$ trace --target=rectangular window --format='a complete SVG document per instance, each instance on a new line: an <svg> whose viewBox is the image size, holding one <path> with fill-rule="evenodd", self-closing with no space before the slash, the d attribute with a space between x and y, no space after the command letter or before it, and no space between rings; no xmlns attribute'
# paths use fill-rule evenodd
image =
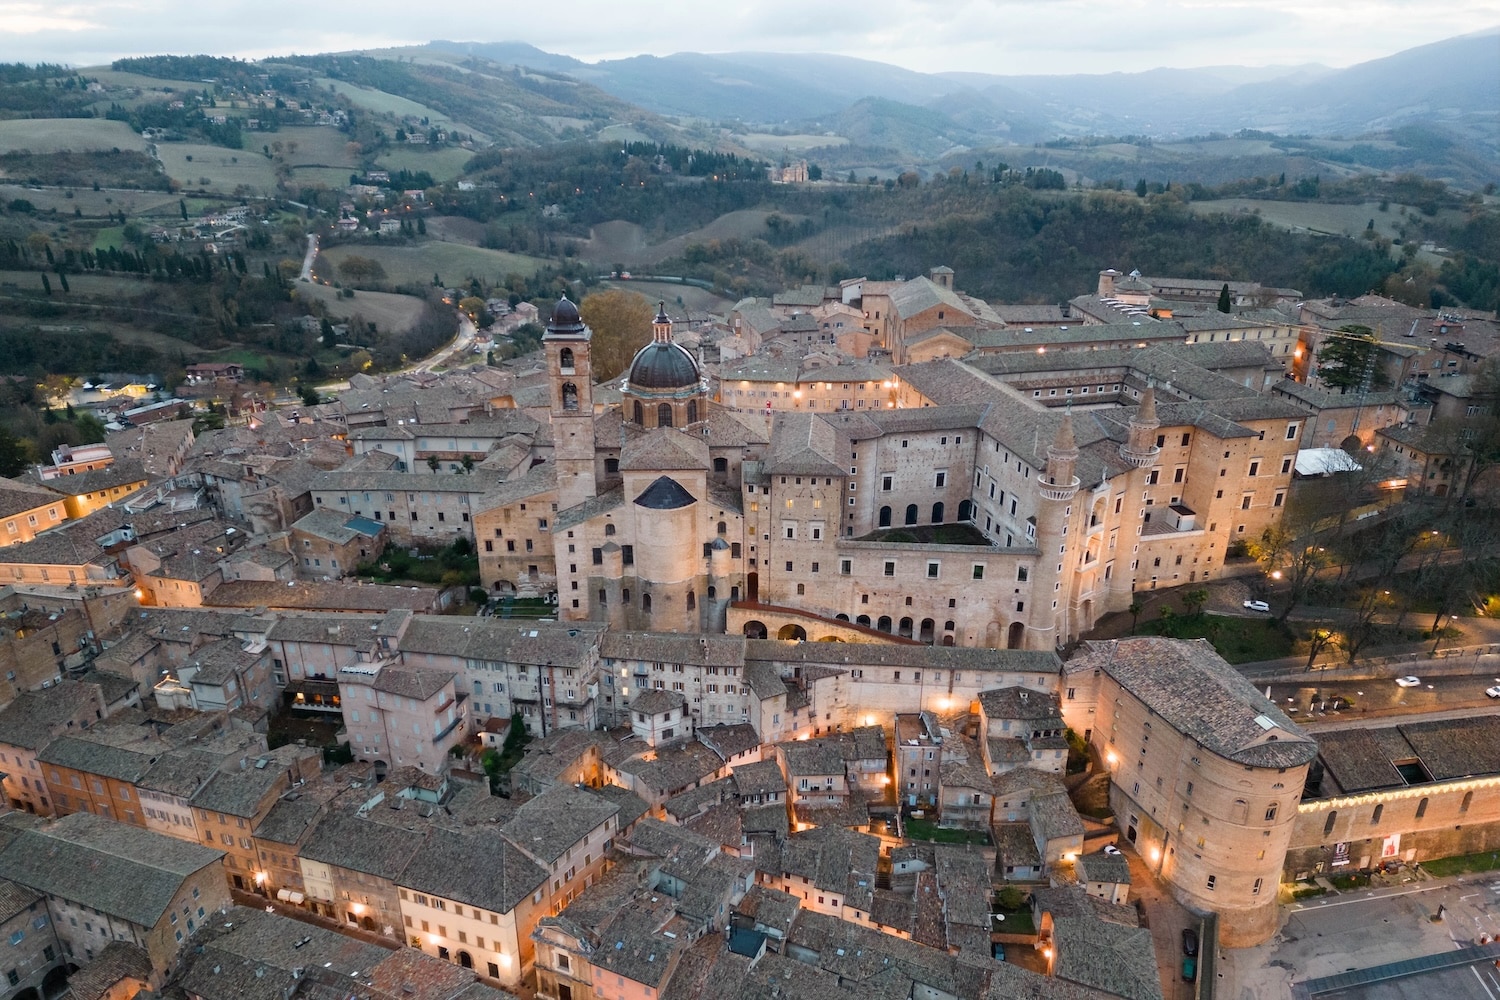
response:
<svg viewBox="0 0 1500 1000"><path fill-rule="evenodd" d="M888 560L884 562L884 576L889 577L893 577L895 574L895 569L896 565L895 561Z"/></svg>
<svg viewBox="0 0 1500 1000"><path fill-rule="evenodd" d="M840 569L839 571L841 575L851 575L852 571L852 560L848 559L842 559L840 562Z"/></svg>
<svg viewBox="0 0 1500 1000"><path fill-rule="evenodd" d="M1248 476L1253 477L1257 476L1260 462L1256 461L1252 461L1249 466L1248 472Z"/></svg>
<svg viewBox="0 0 1500 1000"><path fill-rule="evenodd" d="M1216 889L1216 875L1212 874L1207 876L1206 887L1210 892Z"/></svg>
<svg viewBox="0 0 1500 1000"><path fill-rule="evenodd" d="M622 564L628 566L634 564L634 560L633 545L621 545Z"/></svg>
<svg viewBox="0 0 1500 1000"><path fill-rule="evenodd" d="M935 473L935 478L934 487L940 489L945 488L946 484L946 472L939 471Z"/></svg>
<svg viewBox="0 0 1500 1000"><path fill-rule="evenodd" d="M931 561L929 561L926 566L927 572L927 577L930 579L935 579L939 577L940 563Z"/></svg>

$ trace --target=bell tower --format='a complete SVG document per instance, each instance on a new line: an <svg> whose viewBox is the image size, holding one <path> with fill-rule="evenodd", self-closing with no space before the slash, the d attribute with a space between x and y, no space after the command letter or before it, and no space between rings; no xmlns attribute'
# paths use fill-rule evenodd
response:
<svg viewBox="0 0 1500 1000"><path fill-rule="evenodd" d="M596 495L594 467L595 450L590 347L592 332L582 321L577 306L565 296L556 305L542 341L547 360L550 392L550 420L553 431L559 510L566 510Z"/></svg>

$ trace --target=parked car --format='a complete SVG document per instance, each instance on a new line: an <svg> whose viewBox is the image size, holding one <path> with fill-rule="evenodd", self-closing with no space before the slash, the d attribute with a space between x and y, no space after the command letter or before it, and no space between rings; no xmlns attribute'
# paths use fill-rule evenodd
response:
<svg viewBox="0 0 1500 1000"><path fill-rule="evenodd" d="M1419 677L1411 675L1398 677L1395 682L1399 687L1406 688L1418 687L1422 682Z"/></svg>
<svg viewBox="0 0 1500 1000"><path fill-rule="evenodd" d="M1496 698L1500 698L1500 684L1486 689L1485 694L1492 699Z"/></svg>
<svg viewBox="0 0 1500 1000"><path fill-rule="evenodd" d="M1258 600L1247 600L1242 603L1244 608L1255 612L1266 613L1270 613L1270 607L1267 602Z"/></svg>
<svg viewBox="0 0 1500 1000"><path fill-rule="evenodd" d="M1185 957L1182 962L1181 978L1185 982L1192 982L1196 980L1197 964L1196 957Z"/></svg>
<svg viewBox="0 0 1500 1000"><path fill-rule="evenodd" d="M1119 848L1112 844L1108 844L1103 847L1103 853L1107 855L1118 856L1122 853Z"/></svg>
<svg viewBox="0 0 1500 1000"><path fill-rule="evenodd" d="M1191 928L1185 928L1182 932L1182 948L1184 956L1194 957L1198 954L1199 946L1198 936L1195 930Z"/></svg>

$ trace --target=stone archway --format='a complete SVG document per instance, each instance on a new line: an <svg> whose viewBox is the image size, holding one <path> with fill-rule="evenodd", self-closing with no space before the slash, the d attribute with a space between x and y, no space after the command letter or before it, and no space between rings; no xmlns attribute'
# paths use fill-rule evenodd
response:
<svg viewBox="0 0 1500 1000"><path fill-rule="evenodd" d="M1011 649L1018 649L1023 647L1025 626L1019 621L1011 624L1008 631L1007 644L1006 648Z"/></svg>
<svg viewBox="0 0 1500 1000"><path fill-rule="evenodd" d="M792 640L805 641L807 638L806 630L799 624L791 623L781 627L778 632L778 639L785 640Z"/></svg>
<svg viewBox="0 0 1500 1000"><path fill-rule="evenodd" d="M467 951L461 950L457 954L458 965L466 969L474 969L472 956Z"/></svg>
<svg viewBox="0 0 1500 1000"><path fill-rule="evenodd" d="M765 639L768 634L767 626L764 623L757 620L746 621L743 627L743 633L746 638L761 639Z"/></svg>

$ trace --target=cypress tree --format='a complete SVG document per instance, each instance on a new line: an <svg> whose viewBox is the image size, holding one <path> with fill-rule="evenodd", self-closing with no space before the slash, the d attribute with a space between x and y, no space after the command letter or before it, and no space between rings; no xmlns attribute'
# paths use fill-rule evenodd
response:
<svg viewBox="0 0 1500 1000"><path fill-rule="evenodd" d="M1232 308L1232 303L1229 286L1226 281L1223 285L1219 294L1217 305L1218 310L1222 313L1230 313Z"/></svg>

